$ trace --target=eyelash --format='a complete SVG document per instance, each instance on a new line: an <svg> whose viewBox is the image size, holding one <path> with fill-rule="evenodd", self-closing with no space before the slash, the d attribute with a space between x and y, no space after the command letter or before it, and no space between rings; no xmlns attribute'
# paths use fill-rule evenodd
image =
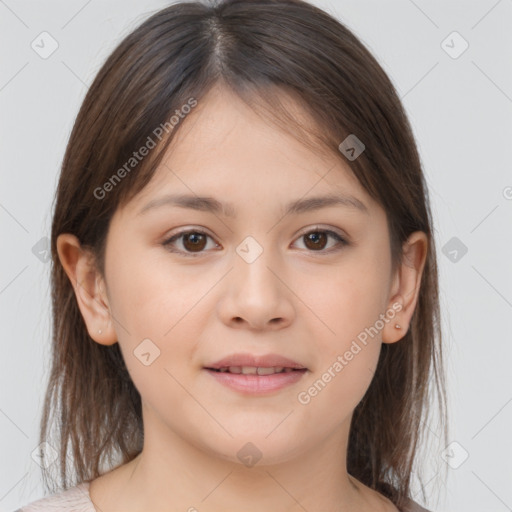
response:
<svg viewBox="0 0 512 512"><path fill-rule="evenodd" d="M171 252L179 254L180 256L189 257L197 257L203 255L205 251L194 253L192 253L172 248L172 244L181 237L188 234L198 234L207 236L213 240L213 238L206 232L200 229L189 229L178 232L161 244ZM338 243L338 247L331 248L326 250L324 249L316 251L312 250L307 252L323 254L330 254L342 249L345 246L350 244L336 232L328 229L323 229L319 227L316 227L298 236L298 239L312 233L324 233L336 239Z"/></svg>

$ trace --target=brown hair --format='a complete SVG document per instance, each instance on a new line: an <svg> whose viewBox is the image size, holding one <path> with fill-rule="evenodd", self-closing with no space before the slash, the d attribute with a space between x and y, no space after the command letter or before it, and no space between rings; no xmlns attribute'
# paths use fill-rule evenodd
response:
<svg viewBox="0 0 512 512"><path fill-rule="evenodd" d="M411 481L435 388L445 441L447 436L445 375L443 370L436 255L428 193L411 127L393 85L374 57L342 23L322 10L302 0L227 0L214 3L186 2L173 4L151 16L123 40L106 61L90 87L77 116L64 156L56 197L51 233L53 334L51 371L45 398L40 439L57 447L59 475L63 489L72 485L67 462L69 448L76 482L94 480L106 469L131 461L143 448L141 398L128 373L118 345L102 346L90 338L76 301L73 288L59 260L55 244L59 234L72 232L95 257L99 272L104 273L105 242L111 218L118 207L130 200L150 181L168 145L183 123L178 123L135 168L113 183L113 176L178 109L192 98L200 101L216 83L228 87L254 108L266 112L266 116L307 143L319 145L345 162L365 189L386 210L394 270L401 264L402 244L413 231L422 231L428 235L429 244L418 300L409 331L400 342L382 345L378 367L367 392L354 411L349 438L347 469L352 476L391 499L400 508L411 495ZM364 142L366 150L356 159L348 162L337 147L351 133ZM303 124L280 103L279 91L295 101L309 117ZM55 442L50 438L52 417L58 418ZM48 469L42 471L46 487L54 492ZM97 198L105 183L110 183L108 197Z"/></svg>

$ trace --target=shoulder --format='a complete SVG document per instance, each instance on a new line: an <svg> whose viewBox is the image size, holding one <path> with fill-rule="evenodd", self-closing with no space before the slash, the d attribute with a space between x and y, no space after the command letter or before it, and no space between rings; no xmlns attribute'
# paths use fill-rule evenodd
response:
<svg viewBox="0 0 512 512"><path fill-rule="evenodd" d="M76 486L52 495L40 499L32 502L18 509L14 512L92 512L96 512L89 496L89 482L84 482Z"/></svg>
<svg viewBox="0 0 512 512"><path fill-rule="evenodd" d="M400 512L431 512L409 498L408 500L404 506L400 509Z"/></svg>

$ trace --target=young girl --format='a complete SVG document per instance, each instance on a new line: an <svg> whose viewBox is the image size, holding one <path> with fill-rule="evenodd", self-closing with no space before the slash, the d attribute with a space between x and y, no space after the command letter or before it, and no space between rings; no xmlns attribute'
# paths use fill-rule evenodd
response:
<svg viewBox="0 0 512 512"><path fill-rule="evenodd" d="M392 83L362 43L336 19L302 0L226 0L210 5L197 2L177 3L159 11L128 36L110 56L89 90L77 118L63 160L52 225L53 360L41 428L43 476L51 495L23 507L20 511L69 510L112 512L171 511L317 512L424 511L413 499L412 481L421 477L418 450L425 430L434 387L440 400L441 434L447 437L436 258L428 194L412 131Z"/></svg>

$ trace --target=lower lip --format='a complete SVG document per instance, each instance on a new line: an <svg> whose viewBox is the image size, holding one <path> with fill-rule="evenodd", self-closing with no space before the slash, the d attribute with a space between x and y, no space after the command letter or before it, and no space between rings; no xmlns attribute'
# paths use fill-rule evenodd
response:
<svg viewBox="0 0 512 512"><path fill-rule="evenodd" d="M294 371L286 373L278 373L270 375L244 374L237 374L226 372L219 372L205 368L206 371L222 384L234 390L248 394L262 394L278 390L295 383L302 379L307 370Z"/></svg>

